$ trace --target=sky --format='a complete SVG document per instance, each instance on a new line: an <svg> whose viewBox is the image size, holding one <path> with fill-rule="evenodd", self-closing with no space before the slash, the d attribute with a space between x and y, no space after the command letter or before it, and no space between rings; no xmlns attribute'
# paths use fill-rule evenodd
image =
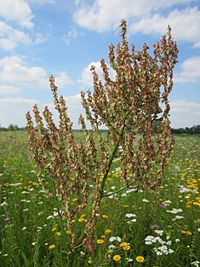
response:
<svg viewBox="0 0 200 267"><path fill-rule="evenodd" d="M151 48L154 42L159 41L162 35L166 33L168 24L172 27L172 34L178 45L179 53L179 61L174 71L174 86L170 97L171 109L171 120L173 128L188 127L200 124L200 0L92 0L0 0L0 123L1 127L6 127L10 124L16 124L21 127L26 125L25 114L28 110L32 110L33 105L37 103L41 112L46 104L53 112L53 101L49 85L48 78L52 73L55 77L60 92L65 98L67 102L69 115L73 123L73 129L78 127L77 121L79 114L84 112L81 106L80 90L92 89L92 79L89 66L95 65L99 74L101 73L99 62L102 57L108 62L108 45L112 42L115 46L120 40L120 31L119 27L121 19L126 19L128 23L128 42L136 45L136 50L140 50L145 41Z"/></svg>

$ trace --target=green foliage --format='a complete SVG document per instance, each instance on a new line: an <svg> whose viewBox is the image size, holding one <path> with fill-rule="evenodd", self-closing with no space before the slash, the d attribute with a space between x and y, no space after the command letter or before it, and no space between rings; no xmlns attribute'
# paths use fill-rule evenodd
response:
<svg viewBox="0 0 200 267"><path fill-rule="evenodd" d="M66 242L70 237L65 221L58 216L57 200L52 196L53 184L47 175L42 176L43 180L38 183L36 167L29 155L25 132L1 132L0 137L0 195L1 199L0 212L0 267L25 266L36 267L59 267L66 266L70 267L107 266L159 266L163 267L180 266L190 267L192 262L200 261L200 246L199 242L200 220L199 216L200 204L200 136L190 136L176 137L176 144L169 160L162 185L156 190L135 192L134 188L124 190L103 199L95 233L95 243L100 239L104 240L104 244L99 244L94 254L84 252L81 247L77 248L74 254L71 254ZM118 191L124 183L119 178L121 174L118 160L106 180L105 190L107 194ZM171 245L166 246L175 252L167 255L157 255L154 249L162 246L157 242L147 245L145 240L147 236L160 237L156 230L164 230L160 238L164 241L171 241ZM86 221L81 219L91 217L87 210L78 214L73 223L76 233L83 234ZM130 244L130 250L125 250L119 245L123 242ZM144 263L136 263L136 256L144 256ZM116 240L112 243L108 240L112 237L121 237L121 243ZM121 255L120 261L116 264L113 259L113 255ZM84 135L76 132L78 141L84 140ZM128 264L128 259L134 261ZM110 247L111 243L114 247Z"/></svg>

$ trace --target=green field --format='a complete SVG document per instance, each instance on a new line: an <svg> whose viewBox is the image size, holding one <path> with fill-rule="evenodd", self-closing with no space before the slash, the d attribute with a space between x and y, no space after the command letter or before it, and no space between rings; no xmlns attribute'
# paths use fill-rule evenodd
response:
<svg viewBox="0 0 200 267"><path fill-rule="evenodd" d="M175 148L170 157L163 182L160 188L146 192L141 190L134 192L126 189L103 200L98 218L97 230L95 236L96 250L94 254L85 253L81 245L71 254L68 247L70 235L65 222L58 215L59 204L52 194L52 187L51 180L43 174L38 182L36 167L30 156L26 142L26 132L0 132L0 195L1 199L0 212L0 267L26 267L30 266L39 267L55 266L59 267L88 266L142 266L151 267L200 266L200 136L176 136L176 143ZM122 186L122 181L120 177L120 170L116 168L109 175L106 188L108 193L113 192ZM84 227L87 220L87 213L85 214L78 214L73 223L80 242L84 234ZM76 198L71 200L75 202Z"/></svg>

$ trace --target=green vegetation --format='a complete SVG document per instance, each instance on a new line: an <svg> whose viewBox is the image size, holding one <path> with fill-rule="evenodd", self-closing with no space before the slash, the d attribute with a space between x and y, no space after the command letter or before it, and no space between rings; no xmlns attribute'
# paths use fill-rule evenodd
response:
<svg viewBox="0 0 200 267"><path fill-rule="evenodd" d="M66 221L59 216L59 204L54 197L51 180L44 173L39 175L40 180L37 179L37 170L29 155L25 132L0 132L0 195L1 199L0 212L0 237L1 241L0 250L0 266L4 267L31 266L39 267L56 266L67 266L71 267L88 266L148 266L170 267L175 266L199 266L200 256L200 160L200 136L177 136L175 147L168 162L168 167L165 171L163 183L159 188L146 191L138 190L131 188L112 194L123 186L123 181L117 160L115 166L110 173L106 183L106 192L111 196L102 200L101 210L98 216L95 238L97 248L94 255L84 251L82 246L77 247L74 253L70 252L66 241L70 238L70 232L67 228ZM87 209L84 214L77 212L76 218L73 222L73 227L79 234L79 240L82 240L83 230L87 220ZM79 135L77 139L82 139L81 134L77 133ZM75 197L71 202L76 203Z"/></svg>

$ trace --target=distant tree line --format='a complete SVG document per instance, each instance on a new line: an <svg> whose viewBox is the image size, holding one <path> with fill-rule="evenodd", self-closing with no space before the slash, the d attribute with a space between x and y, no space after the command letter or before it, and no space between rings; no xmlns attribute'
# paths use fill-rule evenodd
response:
<svg viewBox="0 0 200 267"><path fill-rule="evenodd" d="M25 127L19 127L19 126L15 124L11 124L7 127L1 127L1 124L0 127L0 131L14 131L25 130Z"/></svg>
<svg viewBox="0 0 200 267"><path fill-rule="evenodd" d="M200 125L196 125L196 126L181 128L172 128L173 135L174 134L200 134ZM24 127L20 127L17 125L11 124L7 127L1 127L1 124L0 127L0 131L21 131L27 129ZM156 122L154 126L154 130L157 131L158 126L159 122ZM81 131L79 130L73 130L76 131ZM105 130L100 130L103 131L107 131Z"/></svg>
<svg viewBox="0 0 200 267"><path fill-rule="evenodd" d="M196 125L196 126L181 128L172 129L172 132L175 134L200 134L200 125Z"/></svg>

